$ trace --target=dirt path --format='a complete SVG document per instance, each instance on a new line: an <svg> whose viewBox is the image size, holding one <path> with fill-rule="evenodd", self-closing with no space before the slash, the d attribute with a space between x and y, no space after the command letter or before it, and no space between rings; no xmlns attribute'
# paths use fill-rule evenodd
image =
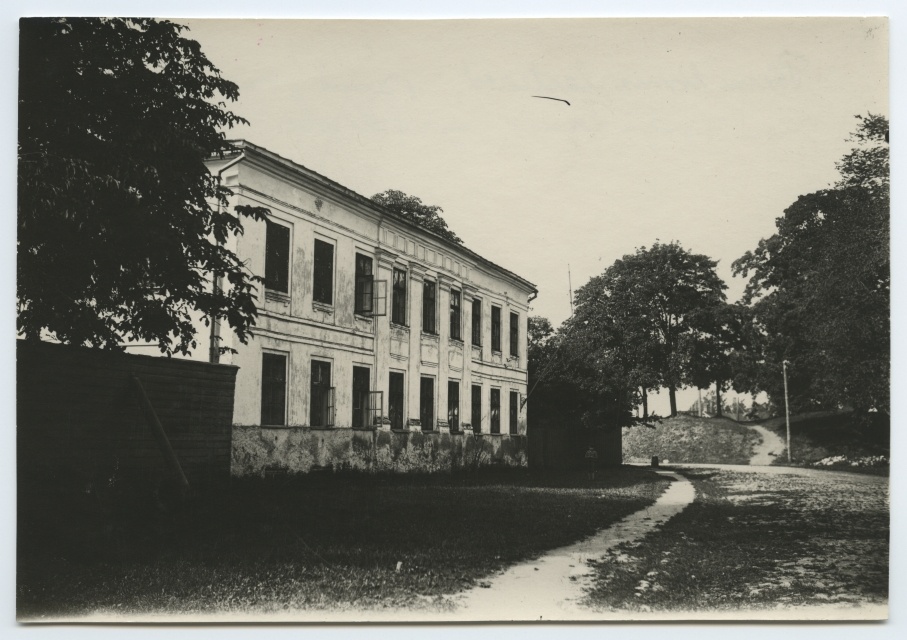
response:
<svg viewBox="0 0 907 640"><path fill-rule="evenodd" d="M753 454L749 462L750 465L765 466L771 465L776 458L782 455L786 448L785 442L778 435L763 426L749 426L758 433L762 438L762 442L754 447Z"/></svg>
<svg viewBox="0 0 907 640"><path fill-rule="evenodd" d="M628 516L614 525L581 542L551 551L535 560L514 566L477 587L450 599L456 608L457 618L478 621L546 620L594 620L602 617L579 604L585 594L584 587L592 574L586 560L601 558L610 548L622 543L639 539L681 511L693 501L695 492L691 483L681 476L668 472L658 472L675 480L653 505Z"/></svg>

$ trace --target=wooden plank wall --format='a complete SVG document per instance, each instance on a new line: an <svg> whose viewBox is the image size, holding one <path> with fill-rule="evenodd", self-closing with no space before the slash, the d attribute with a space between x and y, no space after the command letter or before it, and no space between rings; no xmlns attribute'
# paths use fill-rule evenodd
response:
<svg viewBox="0 0 907 640"><path fill-rule="evenodd" d="M105 484L136 488L155 487L172 475L155 441L130 379L134 373L141 381L189 481L196 484L228 478L230 469L231 439L236 367L171 358L137 355L52 344L17 342L17 453L19 482L29 479L47 481L80 490Z"/></svg>

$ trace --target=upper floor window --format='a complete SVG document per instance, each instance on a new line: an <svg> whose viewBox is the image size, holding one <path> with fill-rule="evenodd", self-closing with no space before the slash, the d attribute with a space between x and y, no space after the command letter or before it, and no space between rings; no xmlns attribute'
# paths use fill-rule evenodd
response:
<svg viewBox="0 0 907 640"><path fill-rule="evenodd" d="M491 331L492 351L501 352L501 308L492 305L491 310Z"/></svg>
<svg viewBox="0 0 907 640"><path fill-rule="evenodd" d="M422 331L428 333L433 334L437 333L436 312L436 284L434 281L425 279L423 283L423 320Z"/></svg>
<svg viewBox="0 0 907 640"><path fill-rule="evenodd" d="M314 266L313 289L313 301L329 305L333 304L333 281L334 259L334 245L316 238L314 248Z"/></svg>
<svg viewBox="0 0 907 640"><path fill-rule="evenodd" d="M357 253L355 265L355 313L364 314L371 314L373 311L373 261L371 257Z"/></svg>
<svg viewBox="0 0 907 640"><path fill-rule="evenodd" d="M265 285L267 289L288 294L290 244L290 228L267 220L266 225Z"/></svg>
<svg viewBox="0 0 907 640"><path fill-rule="evenodd" d="M406 325L407 285L405 270L394 268L393 273L392 300L392 322L399 325Z"/></svg>
<svg viewBox="0 0 907 640"><path fill-rule="evenodd" d="M473 299L472 304L472 345L480 346L482 342L482 328L481 315L482 313L481 300L477 299Z"/></svg>
<svg viewBox="0 0 907 640"><path fill-rule="evenodd" d="M461 294L459 290L451 289L450 294L450 338L457 340L461 340Z"/></svg>
<svg viewBox="0 0 907 640"><path fill-rule="evenodd" d="M511 312L510 315L510 323L509 327L510 333L510 355L516 357L519 355L519 314Z"/></svg>

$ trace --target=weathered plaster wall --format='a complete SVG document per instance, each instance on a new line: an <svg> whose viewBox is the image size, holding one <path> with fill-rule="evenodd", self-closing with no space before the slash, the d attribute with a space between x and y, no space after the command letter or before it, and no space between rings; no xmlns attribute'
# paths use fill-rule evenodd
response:
<svg viewBox="0 0 907 640"><path fill-rule="evenodd" d="M291 473L305 473L322 468L401 472L414 471L445 471L497 464L508 466L526 466L528 461L527 440L524 436L456 434L434 432L343 429L314 429L307 427L272 428L236 425L233 430L231 474L235 476L263 475L268 471L285 471Z"/></svg>

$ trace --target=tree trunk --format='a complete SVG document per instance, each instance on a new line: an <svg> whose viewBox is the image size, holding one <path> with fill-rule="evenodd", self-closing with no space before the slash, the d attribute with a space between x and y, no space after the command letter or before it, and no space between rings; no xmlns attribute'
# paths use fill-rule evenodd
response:
<svg viewBox="0 0 907 640"><path fill-rule="evenodd" d="M723 417L722 409L721 390L721 386L720 382L716 381L715 385L716 391L716 417Z"/></svg>
<svg viewBox="0 0 907 640"><path fill-rule="evenodd" d="M670 408L670 417L677 417L676 388L672 385L668 387L669 392Z"/></svg>
<svg viewBox="0 0 907 640"><path fill-rule="evenodd" d="M646 421L648 420L647 394L647 391L643 386L642 391L642 398L643 416L643 420Z"/></svg>

